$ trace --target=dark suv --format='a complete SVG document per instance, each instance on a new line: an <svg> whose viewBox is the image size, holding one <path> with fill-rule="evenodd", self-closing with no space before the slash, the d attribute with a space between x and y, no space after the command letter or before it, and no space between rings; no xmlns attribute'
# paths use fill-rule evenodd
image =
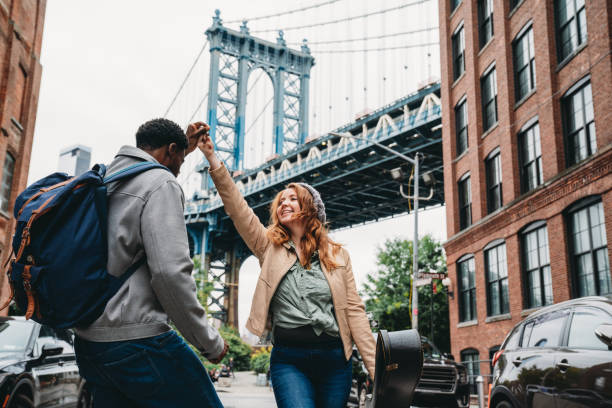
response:
<svg viewBox="0 0 612 408"><path fill-rule="evenodd" d="M425 337L421 337L423 347L424 361L422 374L413 399L413 404L422 407L469 407L469 386L466 368L462 365L455 362L452 355L441 353L434 344ZM355 348L353 354L353 384L349 400L348 407L365 407L366 394L370 394L372 385L369 380L367 372Z"/></svg>
<svg viewBox="0 0 612 408"><path fill-rule="evenodd" d="M0 317L0 402L2 407L13 408L56 407L71 407L86 408L91 406L89 394L79 373L75 358L73 346L73 334L65 330L56 330L31 321L27 321L22 317Z"/></svg>
<svg viewBox="0 0 612 408"><path fill-rule="evenodd" d="M564 302L538 310L513 328L494 357L492 363L494 367L490 407L496 408L547 407L584 407L595 408L612 407L612 300L602 297L585 297Z"/></svg>

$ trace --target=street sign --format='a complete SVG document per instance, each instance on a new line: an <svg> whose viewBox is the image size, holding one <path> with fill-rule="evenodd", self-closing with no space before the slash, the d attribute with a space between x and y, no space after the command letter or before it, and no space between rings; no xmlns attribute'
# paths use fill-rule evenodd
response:
<svg viewBox="0 0 612 408"><path fill-rule="evenodd" d="M443 273L420 273L420 277L423 278L439 279L443 279L447 277L447 275Z"/></svg>
<svg viewBox="0 0 612 408"><path fill-rule="evenodd" d="M431 284L432 280L432 278L428 277L425 278L417 279L414 281L414 285L417 287L424 286Z"/></svg>

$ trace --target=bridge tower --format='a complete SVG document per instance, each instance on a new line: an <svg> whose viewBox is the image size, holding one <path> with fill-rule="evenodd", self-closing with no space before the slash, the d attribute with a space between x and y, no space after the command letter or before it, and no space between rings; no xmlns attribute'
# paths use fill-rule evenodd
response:
<svg viewBox="0 0 612 408"><path fill-rule="evenodd" d="M249 73L262 68L271 80L274 92L273 103L274 153L281 155L305 142L308 132L308 111L310 70L315 63L305 40L299 51L288 48L281 30L275 43L251 36L245 20L238 31L223 26L219 10L216 10L212 25L206 32L210 47L210 68L207 119L211 128L210 133L220 158L230 171L243 170L245 146L245 119ZM215 287L208 298L208 305L216 305L219 310L210 314L231 326L238 327L238 277L240 266L250 253L240 240L228 241L221 239L212 239L213 235L218 237L224 234L221 223L214 214L209 214L203 219L186 225L195 254L200 254L204 272ZM207 186L208 176L201 170L203 189Z"/></svg>

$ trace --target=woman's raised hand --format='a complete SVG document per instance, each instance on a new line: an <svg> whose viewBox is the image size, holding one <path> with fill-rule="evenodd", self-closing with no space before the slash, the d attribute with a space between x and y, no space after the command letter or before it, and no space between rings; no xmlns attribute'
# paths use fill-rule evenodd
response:
<svg viewBox="0 0 612 408"><path fill-rule="evenodd" d="M214 144L207 131L199 138L197 146L202 152L208 161L210 165L210 170L214 170L222 165L220 161L215 154Z"/></svg>

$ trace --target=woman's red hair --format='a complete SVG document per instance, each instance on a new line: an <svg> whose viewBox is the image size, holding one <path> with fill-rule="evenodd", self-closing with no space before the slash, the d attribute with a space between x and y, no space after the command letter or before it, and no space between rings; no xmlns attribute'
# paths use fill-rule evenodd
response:
<svg viewBox="0 0 612 408"><path fill-rule="evenodd" d="M314 205L313 198L309 191L305 188L295 183L291 183L285 188L292 188L296 193L301 211L296 216L304 222L304 235L300 243L294 243L296 246L300 244L304 257L303 266L309 268L312 255L317 249L320 261L329 272L337 267L334 257L339 251L342 246L329 238L327 227L318 219L317 211ZM268 237L273 244L278 245L282 245L290 240L290 234L289 229L280 223L277 215L277 211L283 191L277 194L272 203L270 209L270 224L268 228Z"/></svg>

